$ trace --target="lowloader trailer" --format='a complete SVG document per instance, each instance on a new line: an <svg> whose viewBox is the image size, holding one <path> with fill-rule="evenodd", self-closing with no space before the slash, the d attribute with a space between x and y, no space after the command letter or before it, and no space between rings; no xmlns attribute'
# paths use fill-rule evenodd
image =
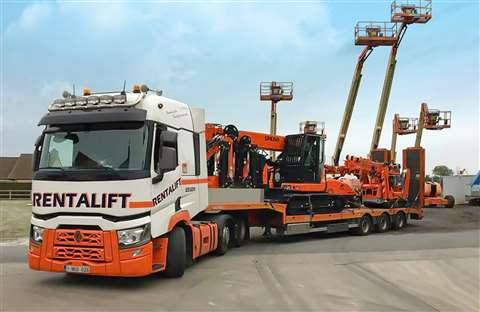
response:
<svg viewBox="0 0 480 312"><path fill-rule="evenodd" d="M28 256L29 267L35 270L109 276L143 276L162 271L167 277L181 277L185 268L201 256L211 253L222 256L229 248L244 245L248 241L250 227L264 227L267 234L288 235L315 232L352 232L361 235L403 228L409 219L423 219L424 167L425 152L422 147L403 150L403 172L387 177L391 182L405 187L401 203L389 206L367 207L362 204L362 193L342 178L327 177L324 150L325 134L317 132L316 123L306 122L303 133L286 136L279 136L238 130L233 126L205 125L204 111L165 97L143 85L134 87L132 92L110 92L93 94L87 88L82 96L67 94L50 104L49 111L38 123L45 128L35 144L31 229ZM276 160L268 157L267 150L281 153Z"/></svg>

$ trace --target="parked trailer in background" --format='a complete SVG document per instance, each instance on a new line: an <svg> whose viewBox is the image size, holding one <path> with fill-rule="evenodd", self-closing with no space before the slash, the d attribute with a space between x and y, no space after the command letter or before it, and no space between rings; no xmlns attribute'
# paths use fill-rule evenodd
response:
<svg viewBox="0 0 480 312"><path fill-rule="evenodd" d="M470 202L469 203L477 205L480 205L480 170L475 177L473 179L470 185L470 191L468 195L467 193L466 200Z"/></svg>

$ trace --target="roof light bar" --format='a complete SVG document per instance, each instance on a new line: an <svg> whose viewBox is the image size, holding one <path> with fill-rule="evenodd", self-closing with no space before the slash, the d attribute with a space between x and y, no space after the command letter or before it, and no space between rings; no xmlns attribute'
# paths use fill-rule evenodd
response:
<svg viewBox="0 0 480 312"><path fill-rule="evenodd" d="M48 109L49 111L68 110L93 109L99 108L122 107L126 107L131 106L136 104L134 103L128 103L126 94L118 94L116 95L106 95L82 97L72 97L64 99L56 99L50 104Z"/></svg>

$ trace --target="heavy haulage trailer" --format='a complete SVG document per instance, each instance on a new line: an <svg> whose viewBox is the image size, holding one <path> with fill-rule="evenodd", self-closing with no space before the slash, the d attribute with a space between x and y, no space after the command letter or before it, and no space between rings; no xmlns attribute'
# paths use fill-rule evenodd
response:
<svg viewBox="0 0 480 312"><path fill-rule="evenodd" d="M171 277L181 276L187 266L199 257L209 253L224 254L230 247L243 245L248 240L250 227L264 227L267 234L290 235L313 232L352 232L365 236L375 230L380 232L404 227L408 219L423 218L424 170L424 149L420 147L404 149L402 170L395 166L370 163L375 166L370 169L364 159L349 157L344 166L334 168L325 165L324 145L326 136L316 122L305 122L301 133L283 136L241 131L231 125L224 127L214 124L205 124L204 111L165 97L144 85L134 87L132 92L114 92L93 94L87 89L81 97L68 94L50 104L49 111L38 123L45 128L35 145L31 229L28 259L30 268L45 271L114 276L142 276L161 271ZM346 178L338 177L338 173L353 173L366 180L359 187ZM271 151L279 153L275 161L266 154Z"/></svg>
<svg viewBox="0 0 480 312"><path fill-rule="evenodd" d="M326 166L324 148L326 137L318 123L309 121L302 124L300 133L284 136L276 135L276 102L291 99L292 84L271 84L261 99L272 101L271 134L238 130L234 125L205 124L204 111L164 97L159 92L135 85L132 92L110 92L93 94L87 89L81 97L64 92L63 98L55 100L38 124L45 127L35 145L31 229L28 258L30 267L37 270L111 276L141 276L163 271L167 276L176 277L183 275L185 268L197 258L209 253L224 255L230 247L239 246L249 240L249 227L264 227L266 235L291 235L314 232L330 233L351 231L361 235L405 227L408 219L422 219L424 203L425 151L419 146L403 150L403 166L375 156L381 152L377 147L389 96L397 49L408 24L425 23L431 18L431 1L419 1L419 5L399 4L395 0L391 7L392 28L370 23L356 27L356 44L367 46L359 59L336 148L333 166ZM338 164L359 86L362 66L372 49L381 44L392 48L373 139L370 159L348 156L343 165Z"/></svg>

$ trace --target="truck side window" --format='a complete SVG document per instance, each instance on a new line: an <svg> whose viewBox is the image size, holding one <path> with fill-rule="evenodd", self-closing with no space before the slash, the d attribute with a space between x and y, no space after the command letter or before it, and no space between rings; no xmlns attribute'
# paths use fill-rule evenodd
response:
<svg viewBox="0 0 480 312"><path fill-rule="evenodd" d="M200 175L200 140L199 135L198 133L194 133L193 136L194 152L195 170L195 174L196 176Z"/></svg>
<svg viewBox="0 0 480 312"><path fill-rule="evenodd" d="M154 170L156 173L160 173L160 171L158 167L159 161L160 140L160 135L162 130L163 130L160 125L157 124L155 128L154 150L153 154L154 162Z"/></svg>
<svg viewBox="0 0 480 312"><path fill-rule="evenodd" d="M169 171L174 169L178 163L177 135L177 133L175 132L168 131L166 127L162 125L157 124L155 129L154 152L154 171L160 174L162 172ZM174 154L170 155L162 155L162 149L164 154L166 148L174 151ZM168 163L164 163L161 157L171 157L167 159L164 159ZM168 166L168 171L165 166Z"/></svg>

